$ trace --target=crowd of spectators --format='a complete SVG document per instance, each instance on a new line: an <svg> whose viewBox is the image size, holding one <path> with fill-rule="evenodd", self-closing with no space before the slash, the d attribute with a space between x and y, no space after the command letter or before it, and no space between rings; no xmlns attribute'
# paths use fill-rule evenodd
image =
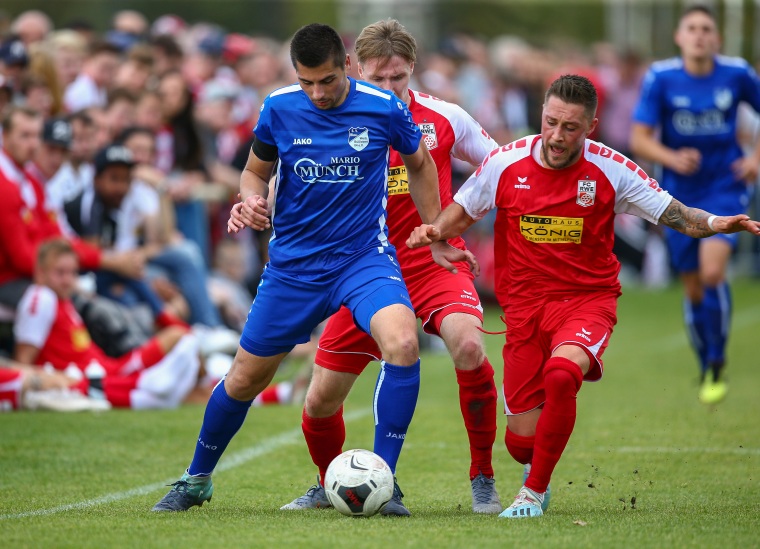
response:
<svg viewBox="0 0 760 549"><path fill-rule="evenodd" d="M12 327L14 311L34 276L34 249L46 239L62 236L69 238L87 275L80 278L78 297L73 298L98 344L115 357L151 336L156 327L183 321L203 332L202 343L218 341L241 330L266 257L267 235L244 231L232 238L224 230L230 206L236 199L239 176L247 158L261 102L269 92L296 81L286 44L270 37L230 33L208 22L193 23L171 14L150 21L139 12L125 9L114 14L109 30L100 33L83 20L56 27L45 13L34 10L19 14L0 35L0 109L3 113L0 183L14 186L21 202L14 213L5 212L0 237L0 316ZM423 51L413 75L412 87L463 106L500 144L539 130L543 89L557 75L570 72L585 75L598 87L600 127L592 137L626 152L632 111L638 98L641 79L649 61L631 51L620 52L608 44L568 46L559 51L534 47L513 36L486 41L463 33L447 37L435 50ZM648 231L636 218L618 217L616 250L628 273L650 285L665 284L669 276L664 248L656 229ZM481 261L480 291L487 297L492 289L491 234L472 231L467 240ZM455 165L455 185L463 182L471 168ZM1 347L8 353L12 342L7 331L0 333ZM744 128L748 141L757 136L757 122ZM82 296L96 296L119 305L114 309Z"/></svg>

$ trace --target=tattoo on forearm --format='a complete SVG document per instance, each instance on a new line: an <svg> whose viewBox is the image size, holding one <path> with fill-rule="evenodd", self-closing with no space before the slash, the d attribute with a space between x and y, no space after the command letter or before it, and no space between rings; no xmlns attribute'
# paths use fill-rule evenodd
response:
<svg viewBox="0 0 760 549"><path fill-rule="evenodd" d="M681 203L677 199L673 199L660 218L660 223L692 237L701 238L716 234L708 227L707 220L710 214L700 209L688 207Z"/></svg>

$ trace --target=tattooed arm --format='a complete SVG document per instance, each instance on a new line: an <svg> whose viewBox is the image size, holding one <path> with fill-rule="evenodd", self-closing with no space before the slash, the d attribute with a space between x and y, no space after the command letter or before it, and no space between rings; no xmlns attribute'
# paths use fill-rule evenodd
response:
<svg viewBox="0 0 760 549"><path fill-rule="evenodd" d="M703 210L686 206L674 198L663 213L659 220L660 223L694 238L704 238L720 233L735 233L745 230L760 237L760 222L751 220L748 216L743 214L732 216L715 216ZM712 218L712 229L708 222Z"/></svg>

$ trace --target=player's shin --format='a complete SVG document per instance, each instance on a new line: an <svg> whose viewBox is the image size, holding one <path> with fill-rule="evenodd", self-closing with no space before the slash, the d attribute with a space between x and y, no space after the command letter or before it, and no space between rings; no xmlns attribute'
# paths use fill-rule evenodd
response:
<svg viewBox="0 0 760 549"><path fill-rule="evenodd" d="M374 442L374 452L381 456L388 464L395 475L396 466L408 428L413 416L419 392L420 378L420 363L419 358L413 365L404 367L382 362L374 394L375 437Z"/></svg>
<svg viewBox="0 0 760 549"><path fill-rule="evenodd" d="M706 331L706 310L703 302L694 303L685 298L684 303L684 318L690 342L698 357L700 364L700 368L703 375L707 368L707 354Z"/></svg>
<svg viewBox="0 0 760 549"><path fill-rule="evenodd" d="M551 357L544 366L544 382L546 401L536 427L535 444L531 471L525 483L526 487L538 493L545 493L554 469L560 458L572 433L576 417L576 401L577 393L582 385L583 375L580 367L571 360L561 357Z"/></svg>
<svg viewBox="0 0 760 549"><path fill-rule="evenodd" d="M707 363L715 369L713 373L716 379L725 358L725 348L728 335L731 311L731 302L729 286L725 282L715 287L705 287L703 303L706 329L705 330Z"/></svg>
<svg viewBox="0 0 760 549"><path fill-rule="evenodd" d="M455 369L459 390L460 406L469 440L471 456L470 479L474 479L481 472L488 477L493 477L492 456L492 450L496 435L496 411L497 393L494 381L494 371L487 357L480 366L473 370L465 370Z"/></svg>
<svg viewBox="0 0 760 549"><path fill-rule="evenodd" d="M187 473L193 476L211 474L227 446L242 425L253 400L239 401L232 398L226 392L223 379L215 388L210 398L205 411L204 419L196 446L195 453Z"/></svg>
<svg viewBox="0 0 760 549"><path fill-rule="evenodd" d="M342 453L342 447L345 440L345 424L343 418L343 406L332 416L324 418L316 418L309 416L304 408L302 415L302 429L311 458L319 470L320 478L320 484L324 482L327 469L333 459Z"/></svg>

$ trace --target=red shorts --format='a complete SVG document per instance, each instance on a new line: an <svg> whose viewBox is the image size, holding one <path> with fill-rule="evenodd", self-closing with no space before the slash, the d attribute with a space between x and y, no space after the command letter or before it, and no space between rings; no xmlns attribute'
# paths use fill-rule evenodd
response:
<svg viewBox="0 0 760 549"><path fill-rule="evenodd" d="M0 412L15 410L19 410L21 403L21 392L23 381L23 372L19 370L0 368Z"/></svg>
<svg viewBox="0 0 760 549"><path fill-rule="evenodd" d="M454 313L466 313L477 317L482 323L483 317L482 305L473 283L474 277L466 265L458 265L458 274L452 274L438 265L410 274L405 273L404 277L416 315L422 322L422 326L425 332L439 336L442 321L448 315ZM320 339L314 363L324 368L359 375L370 361L382 359L380 351L373 338L355 326L350 310L344 306L328 320Z"/></svg>
<svg viewBox="0 0 760 549"><path fill-rule="evenodd" d="M503 348L504 370L503 390L505 399L505 414L516 415L528 412L541 406L545 400L543 377L543 367L555 349L563 344L570 343L584 348L593 362L584 379L588 381L597 381L602 377L603 371L602 355L607 346L616 322L617 294L601 293L581 296L561 301L550 301L517 327L508 326L507 341Z"/></svg>

